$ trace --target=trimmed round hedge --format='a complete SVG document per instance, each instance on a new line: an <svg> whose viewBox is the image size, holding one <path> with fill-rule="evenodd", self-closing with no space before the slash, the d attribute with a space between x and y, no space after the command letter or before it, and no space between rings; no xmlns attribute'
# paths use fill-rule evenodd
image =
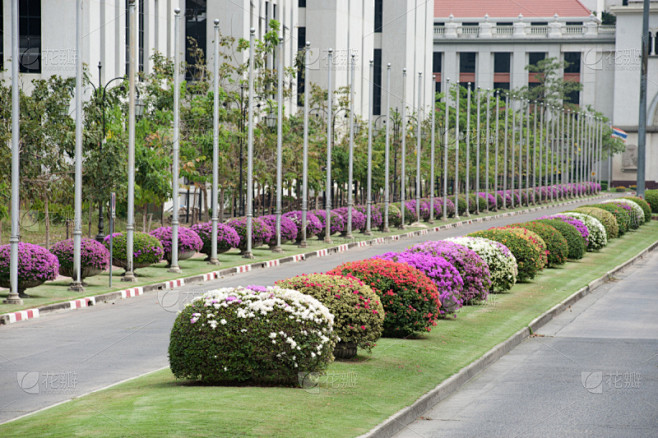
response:
<svg viewBox="0 0 658 438"><path fill-rule="evenodd" d="M306 238L309 239L314 236L318 234L322 229L322 224L318 218L311 212L307 211L306 220ZM293 211L283 214L283 216L293 221L299 231L295 240L297 244L302 241L303 228L302 227L302 211L296 210L298 211Z"/></svg>
<svg viewBox="0 0 658 438"><path fill-rule="evenodd" d="M522 232L517 232L521 229L494 229L485 230L471 233L467 236L474 237L481 237L496 241L503 244L510 250L517 260L518 274L518 281L526 281L535 277L538 272L542 270L545 264L544 260L545 256L545 249L534 241L530 239L529 235ZM542 238L533 233L537 237L534 240ZM525 230L520 230L530 232Z"/></svg>
<svg viewBox="0 0 658 438"><path fill-rule="evenodd" d="M407 264L378 259L367 260L345 263L327 273L334 275L350 275L358 278L371 287L380 297L385 311L384 330L383 336L394 337L407 337L423 331L430 331L439 316L439 309L441 305L437 288L433 281L419 270Z"/></svg>
<svg viewBox="0 0 658 438"><path fill-rule="evenodd" d="M353 344L355 348L352 350L356 356L356 347L369 351L374 347L376 342L382 335L385 313L379 297L371 288L358 279L342 276L322 274L307 274L284 280L277 281L275 285L285 289L292 289L315 298L325 305L334 316L334 331L340 339L339 344ZM345 356L334 352L335 356L343 358L350 358Z"/></svg>
<svg viewBox="0 0 658 438"><path fill-rule="evenodd" d="M31 288L36 287L47 281L55 280L58 274L59 268L58 258L46 249L38 245L28 243L18 242L18 280L17 291L20 297L27 297L25 290ZM0 287L7 288L11 288L10 279L10 264L11 244L7 244L0 246Z"/></svg>
<svg viewBox="0 0 658 438"><path fill-rule="evenodd" d="M562 215L573 217L584 223L588 230L589 235L587 249L589 251L599 250L607 245L607 237L605 228L599 220L592 216L583 213L575 212L567 212Z"/></svg>
<svg viewBox="0 0 658 438"><path fill-rule="evenodd" d="M649 204L643 199L638 197L628 196L630 197L626 197L616 200L628 200L633 202L639 206L643 211L644 218L644 222L647 223L651 221L651 208Z"/></svg>
<svg viewBox="0 0 658 438"><path fill-rule="evenodd" d="M272 230L265 222L258 218L252 218L252 248L256 248L263 245L263 244L271 239L273 232ZM240 239L238 246L242 253L245 253L247 249L247 218L238 218L227 222L227 225L234 229L238 235Z"/></svg>
<svg viewBox="0 0 658 438"><path fill-rule="evenodd" d="M281 218L280 230L281 234L281 244L295 240L298 234L298 228L294 222L289 218L282 215ZM276 215L267 215L259 217L272 231L270 238L264 242L272 248L276 247L277 243L276 230Z"/></svg>
<svg viewBox="0 0 658 438"><path fill-rule="evenodd" d="M233 248L237 248L239 244L240 239L236 231L228 225L221 223L217 223L217 252L218 254L226 252ZM212 222L196 223L190 227L201 238L203 245L200 252L206 254L210 258L212 250Z"/></svg>
<svg viewBox="0 0 658 438"><path fill-rule="evenodd" d="M455 267L460 274L463 281L463 285L462 296L465 304L469 304L486 299L491 289L491 277L488 266L477 253L464 246L448 241L431 241L415 245L405 251L410 252L414 252L436 256L440 256L444 258Z"/></svg>
<svg viewBox="0 0 658 438"><path fill-rule="evenodd" d="M631 229L637 229L641 225L645 223L645 214L643 208L636 202L632 200L626 199L617 199L605 201L606 204L611 204L616 205L621 207L629 214L631 221Z"/></svg>
<svg viewBox="0 0 658 438"><path fill-rule="evenodd" d="M616 204L608 203L603 203L601 204L594 204L588 205L588 207L599 208L608 212L612 214L617 222L618 228L618 234L620 238L622 236L631 229L631 217L629 213L622 207Z"/></svg>
<svg viewBox="0 0 658 438"><path fill-rule="evenodd" d="M399 208L395 204L389 203L388 209L389 221L389 228L395 227L399 227L401 224L401 213ZM385 204L376 204L372 207L378 209L383 218L385 213ZM382 220L382 230L383 228L383 219Z"/></svg>
<svg viewBox="0 0 658 438"><path fill-rule="evenodd" d="M345 231L346 223L344 217L340 214L332 212L330 215L331 224L330 229L330 235L341 233ZM321 227L320 231L317 234L318 239L324 239L325 235L326 219L326 210L313 210L312 212L317 218L320 221Z"/></svg>
<svg viewBox="0 0 658 438"><path fill-rule="evenodd" d="M586 214L595 218L601 222L604 227L606 231L606 237L610 239L619 237L619 226L613 214L607 211L595 207L583 206L585 207L580 207L575 210L574 211Z"/></svg>
<svg viewBox="0 0 658 438"><path fill-rule="evenodd" d="M568 244L568 251L567 258L574 260L581 259L584 255L586 247L586 243L581 234L576 227L568 223L558 219L541 219L536 222L545 224L550 226L559 232Z"/></svg>
<svg viewBox="0 0 658 438"><path fill-rule="evenodd" d="M80 265L81 267L80 280L97 275L109 267L110 256L109 252L105 246L96 240L87 238L81 238ZM76 274L74 271L74 239L68 239L56 243L50 248L50 252L57 257L59 264L59 274L75 279Z"/></svg>
<svg viewBox="0 0 658 438"><path fill-rule="evenodd" d="M658 213L658 190L652 190L654 189L650 190L645 190L645 198L646 202L649 204L652 213Z"/></svg>
<svg viewBox="0 0 658 438"><path fill-rule="evenodd" d="M514 224L503 228L522 228L527 229L537 234L545 242L547 249L547 266L552 267L565 264L569 253L569 247L566 240L558 231L558 230L547 224L530 221L529 222Z"/></svg>
<svg viewBox="0 0 658 438"><path fill-rule="evenodd" d="M398 253L390 252L385 254L376 256L375 258L408 264L422 272L434 282L439 293L441 305L439 310L441 315L454 314L457 310L463 306L462 290L464 285L462 277L457 269L443 257L419 252L415 253L407 252Z"/></svg>
<svg viewBox="0 0 658 438"><path fill-rule="evenodd" d="M143 232L134 232L133 237L133 271L139 268L143 268L157 263L163 259L164 255L164 250L161 242L155 237ZM114 233L112 236L112 264L127 269L127 237L126 233ZM110 234L104 238L104 244L109 250L110 240Z"/></svg>
<svg viewBox="0 0 658 438"><path fill-rule="evenodd" d="M196 232L195 232L189 228L182 227L178 227L178 260L190 259L195 253L200 251L203 247L203 242ZM173 231L171 226L157 228L149 233L158 239L162 244L164 251L164 257L170 265L172 258L172 241Z"/></svg>
<svg viewBox="0 0 658 438"><path fill-rule="evenodd" d="M488 266L492 281L491 292L503 292L509 290L516 282L518 275L518 270L516 258L506 246L499 242L479 237L458 237L456 238L448 238L446 240L466 247L477 253Z"/></svg>
<svg viewBox="0 0 658 438"><path fill-rule="evenodd" d="M352 232L356 231L365 230L366 224L366 216L356 209L357 208L352 207L352 215L351 230ZM348 207L342 207L332 210L332 214L337 214L342 216L345 223L345 228L342 234L344 235L347 233L348 217Z"/></svg>
<svg viewBox="0 0 658 438"><path fill-rule="evenodd" d="M383 213L379 211L379 209L373 205L371 207L371 230L380 229L383 225ZM358 205L354 207L366 217L366 223L367 221L367 205Z"/></svg>
<svg viewBox="0 0 658 438"><path fill-rule="evenodd" d="M337 338L332 329L334 317L319 300L296 291L274 287L253 289L238 287L215 290L195 299L178 314L171 332L169 350L170 368L175 377L214 384L266 384L297 385L299 372L323 371L333 358L332 353Z"/></svg>
<svg viewBox="0 0 658 438"><path fill-rule="evenodd" d="M589 231L586 225L581 221L572 216L568 216L564 214L556 214L558 215L546 216L539 218L541 220L546 219L553 220L551 219L559 220L570 225L574 226L581 235L585 245L586 250L589 243Z"/></svg>
<svg viewBox="0 0 658 438"><path fill-rule="evenodd" d="M419 221L419 219L416 213L416 200L407 200L404 204L404 216L406 224L411 224Z"/></svg>

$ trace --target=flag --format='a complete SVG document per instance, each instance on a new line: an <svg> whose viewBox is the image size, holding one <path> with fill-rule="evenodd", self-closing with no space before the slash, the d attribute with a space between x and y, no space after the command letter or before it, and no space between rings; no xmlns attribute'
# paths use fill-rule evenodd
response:
<svg viewBox="0 0 658 438"><path fill-rule="evenodd" d="M612 131L611 138L617 138L621 140L625 143L628 136L628 134L624 131L618 128L612 127Z"/></svg>

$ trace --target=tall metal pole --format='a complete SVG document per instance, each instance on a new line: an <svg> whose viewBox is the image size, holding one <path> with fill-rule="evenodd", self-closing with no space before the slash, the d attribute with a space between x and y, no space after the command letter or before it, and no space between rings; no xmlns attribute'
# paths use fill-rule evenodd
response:
<svg viewBox="0 0 658 438"><path fill-rule="evenodd" d="M459 220L459 204L458 200L459 194L459 169L460 125L460 105L461 85L458 83L456 83L456 125L455 134L456 138L455 147L455 171L454 178L455 218Z"/></svg>
<svg viewBox="0 0 658 438"><path fill-rule="evenodd" d="M11 169L11 225L10 248L10 291L8 297L3 302L7 304L24 304L18 293L18 267L19 261L18 256L20 236L19 216L20 200L20 189L19 168L20 154L19 141L20 137L19 76L18 72L19 46L19 0L11 0L11 43L12 107L11 124L12 128L11 145L12 150Z"/></svg>
<svg viewBox="0 0 658 438"><path fill-rule="evenodd" d="M76 76L75 109L76 113L75 122L75 165L74 188L74 224L73 239L74 243L73 266L73 281L69 289L80 292L84 291L81 281L81 247L82 231L81 227L82 191L82 82L83 78L82 73L82 58L80 55L82 47L82 0L76 0L76 54Z"/></svg>
<svg viewBox="0 0 658 438"><path fill-rule="evenodd" d="M366 207L367 211L366 220L366 228L365 235L372 235L371 227L372 217L372 140L373 128L372 119L374 99L374 60L371 59L369 63L369 69L370 77L369 84L369 107L367 121L368 119L368 140L367 163L367 194Z"/></svg>
<svg viewBox="0 0 658 438"><path fill-rule="evenodd" d="M559 148L560 146L559 155L559 164L560 186L560 199L565 199L564 193L565 177L564 164L565 152L564 148L565 138L565 114L564 107L560 107L559 115L560 117L560 125L561 123L559 138Z"/></svg>
<svg viewBox="0 0 658 438"><path fill-rule="evenodd" d="M442 220L447 222L447 208L448 194L447 190L448 178L448 158L449 136L449 101L450 79L446 78L446 87L448 91L444 96L445 106L444 138L444 149L443 172L443 195Z"/></svg>
<svg viewBox="0 0 658 438"><path fill-rule="evenodd" d="M485 196L486 204L485 211L488 213L490 209L489 205L490 185L490 148L491 138L490 127L491 89L487 89L486 112L486 127L485 132L486 136L485 151ZM479 147L478 150L478 190L480 190L479 179ZM479 202L478 204L478 214L479 212ZM478 115L478 122L480 119Z"/></svg>
<svg viewBox="0 0 658 438"><path fill-rule="evenodd" d="M402 119L401 124L402 128L401 147L401 179L400 183L401 185L400 196L401 204L400 202L401 218L401 223L400 228L405 229L405 213L406 191L406 141L407 127L406 104L406 95L407 71L405 67L403 70L403 76L402 107Z"/></svg>
<svg viewBox="0 0 658 438"><path fill-rule="evenodd" d="M570 161L572 157L572 152L571 148L573 143L572 138L573 132L571 124L571 110L566 108L565 118L566 116L565 139L566 144L565 151L566 156L565 163L565 183L567 187L567 194L570 199L573 195L570 175L571 171L571 165Z"/></svg>
<svg viewBox="0 0 658 438"><path fill-rule="evenodd" d="M349 150L348 169L347 217L346 238L350 239L353 238L352 231L352 221L353 193L354 189L353 184L354 145L355 125L355 104L354 100L355 88L355 54L351 54L350 75L350 82L349 86L350 100ZM330 230L329 223L326 223L327 233Z"/></svg>
<svg viewBox="0 0 658 438"><path fill-rule="evenodd" d="M481 91L480 87L477 87L476 92L476 98L477 102L476 107L476 118L477 122L476 131L476 164L475 169L476 173L475 184L475 215L480 213L479 205L480 193L480 144L482 136L481 135ZM468 123L469 127L470 129L470 123ZM470 91L470 85L469 88Z"/></svg>
<svg viewBox="0 0 658 438"><path fill-rule="evenodd" d="M466 208L465 215L466 217L470 216L470 201L469 196L470 174L470 152L471 130L471 85L472 84L468 83L467 88L467 110L466 133L466 151L465 174L465 198ZM476 206L477 204L477 186L476 188ZM478 121L478 128L479 126L479 119ZM478 148L479 150L479 143Z"/></svg>
<svg viewBox="0 0 658 438"><path fill-rule="evenodd" d="M537 110L537 101L534 101L533 106L533 159L532 182L532 201L533 205L537 205L536 193L537 189L537 178L536 180L537 172Z"/></svg>
<svg viewBox="0 0 658 438"><path fill-rule="evenodd" d="M512 107L512 115L511 132L512 136L511 141L511 176L510 181L511 199L510 203L512 208L516 207L515 206L515 169L515 163L516 151L515 147L516 137L516 129L517 131L516 122L516 111ZM509 105L513 106L513 101L511 101Z"/></svg>
<svg viewBox="0 0 658 438"><path fill-rule="evenodd" d="M540 204L544 201L542 198L542 193L541 188L544 188L544 184L542 178L543 151L544 149L544 103L540 103L539 114L539 147L538 170L538 182L540 187L539 198Z"/></svg>
<svg viewBox="0 0 658 438"><path fill-rule="evenodd" d="M523 198L522 194L523 190L523 165L522 156L524 143L523 132L524 118L525 120L523 109L523 101L519 100L520 105L519 118L519 150L518 157L519 161L518 186L519 199L518 206L521 207L523 203Z"/></svg>
<svg viewBox="0 0 658 438"><path fill-rule="evenodd" d="M213 157L212 180L212 192L211 243L211 252L209 264L218 265L219 261L217 255L217 230L219 218L218 215L218 188L219 140L219 19L214 19L213 68Z"/></svg>
<svg viewBox="0 0 658 438"><path fill-rule="evenodd" d="M384 218L383 231L387 233L390 231L389 226L389 193L390 189L389 185L390 161L390 126L391 122L390 113L390 88L391 68L391 64L387 63L387 75L386 79L387 83L386 88L386 93L387 97L386 104L386 116L385 139L385 173L384 196Z"/></svg>
<svg viewBox="0 0 658 438"><path fill-rule="evenodd" d="M500 103L500 95L499 91L496 91L496 114L495 139L494 170L494 188L493 195L495 200L494 207L494 211L498 211L497 200L498 195L499 157L499 121L500 117L499 113Z"/></svg>
<svg viewBox="0 0 658 438"><path fill-rule="evenodd" d="M550 125L551 134L550 139L550 148L551 152L550 161L550 198L553 202L555 198L554 194L555 182L555 163L554 165L555 157L555 121L553 107L549 105Z"/></svg>
<svg viewBox="0 0 658 438"><path fill-rule="evenodd" d="M598 125L599 129L598 130L599 135L598 142L598 170L597 174L598 176L597 183L600 185L602 181L603 155L602 157L603 149L603 118L600 116Z"/></svg>
<svg viewBox="0 0 658 438"><path fill-rule="evenodd" d="M250 259L254 257L252 251L253 219L253 157L254 135L254 84L255 38L255 29L251 27L250 34L248 78L248 133L247 156L247 185L246 208L247 212L246 225L246 250L243 257Z"/></svg>
<svg viewBox="0 0 658 438"><path fill-rule="evenodd" d="M276 183L276 220L275 225L276 241L276 245L273 249L274 254L283 252L281 245L281 226L282 204L282 165L283 119L283 81L284 61L285 53L283 37L279 36L278 55L279 65L277 71L278 75L277 86L277 160Z"/></svg>
<svg viewBox="0 0 658 438"><path fill-rule="evenodd" d="M324 242L328 244L332 242L330 233L331 213L331 200L333 184L332 183L332 160L333 122L333 89L332 82L333 60L333 49L329 47L327 56L328 82L328 100L327 104L328 108L327 123L327 147L326 172L325 214L326 217Z"/></svg>
<svg viewBox="0 0 658 438"><path fill-rule="evenodd" d="M304 60L304 124L303 165L302 212L302 216L301 227L302 239L299 245L302 249L307 247L306 234L307 221L308 199L308 159L309 137L309 99L310 95L309 90L311 88L308 82L308 70L310 43L306 41L305 45Z"/></svg>
<svg viewBox="0 0 658 438"><path fill-rule="evenodd" d="M173 176L172 180L173 192L172 238L171 251L171 264L169 270L170 272L179 273L181 272L178 262L178 239L179 217L178 213L179 209L179 159L180 137L180 38L180 10L175 8L175 39L174 48L175 52L174 63L174 94L173 149ZM131 32L131 39L132 41L133 32Z"/></svg>
<svg viewBox="0 0 658 438"><path fill-rule="evenodd" d="M504 136L504 161L503 184L503 209L506 209L508 207L506 197L507 193L508 167L508 142L509 144L508 128L510 104L509 93L506 93L505 102L505 113Z"/></svg>
<svg viewBox="0 0 658 438"><path fill-rule="evenodd" d="M129 53L129 133L128 156L128 186L127 213L126 236L127 234L126 261L126 271L122 278L122 281L131 282L136 280L134 273L133 259L134 239L134 204L135 182L135 101L136 97L135 88L136 37L135 6L135 0L130 0L129 5L129 24L130 28ZM176 75L174 81L174 87L176 87ZM176 209L173 214L178 214Z"/></svg>
<svg viewBox="0 0 658 438"><path fill-rule="evenodd" d="M647 86L648 66L649 46L650 42L649 37L649 20L650 0L644 0L643 4L642 49L640 87L638 134L638 155L637 178L637 196L641 197L645 197L646 161L646 138L647 116Z"/></svg>
<svg viewBox="0 0 658 438"><path fill-rule="evenodd" d="M530 101L526 101L526 122L525 120L526 128L526 163L525 167L526 177L526 206L529 206L531 198L530 195L530 175L531 171L530 166Z"/></svg>
<svg viewBox="0 0 658 438"><path fill-rule="evenodd" d="M436 100L434 96L432 99L432 107L431 130L430 153L430 186L429 190L430 204L430 212L429 223L434 223L434 207L435 185L435 146L436 124ZM433 75L433 80L432 84L436 83L436 75Z"/></svg>
<svg viewBox="0 0 658 438"><path fill-rule="evenodd" d="M416 138L417 142L416 151L416 192L415 197L416 203L415 207L416 211L416 216L418 223L421 220L420 215L421 179L421 151L422 121L422 89L423 87L422 72L418 72L418 91L417 114L416 113L417 121L417 131Z"/></svg>

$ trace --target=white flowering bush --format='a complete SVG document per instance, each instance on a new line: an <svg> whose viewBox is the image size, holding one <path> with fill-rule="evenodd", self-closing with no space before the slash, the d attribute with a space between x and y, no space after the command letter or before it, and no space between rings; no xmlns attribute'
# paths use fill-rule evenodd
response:
<svg viewBox="0 0 658 438"><path fill-rule="evenodd" d="M590 251L601 249L607 245L607 236L606 231L602 223L597 219L591 216L582 213L568 212L563 213L563 215L576 218L577 219L584 223L587 228L589 233L587 250Z"/></svg>
<svg viewBox="0 0 658 438"><path fill-rule="evenodd" d="M224 288L208 292L189 303L179 314L172 329L169 348L170 367L175 377L216 384L239 383L294 385L298 383L298 373L318 372L324 370L333 358L332 352L337 341L333 328L334 317L320 301L297 291L275 287L256 287Z"/></svg>
<svg viewBox="0 0 658 438"><path fill-rule="evenodd" d="M470 249L479 255L481 259L487 263L491 275L492 287L492 292L501 292L509 290L516 283L518 275L518 268L516 258L506 246L501 243L489 239L478 237L458 237L445 239L466 247Z"/></svg>
<svg viewBox="0 0 658 438"><path fill-rule="evenodd" d="M627 212L631 218L632 223L631 225L632 229L637 229L641 225L645 223L645 215L644 211L640 205L633 200L625 199L615 199L603 201L603 203L611 203L623 207ZM630 209L626 207L627 205Z"/></svg>

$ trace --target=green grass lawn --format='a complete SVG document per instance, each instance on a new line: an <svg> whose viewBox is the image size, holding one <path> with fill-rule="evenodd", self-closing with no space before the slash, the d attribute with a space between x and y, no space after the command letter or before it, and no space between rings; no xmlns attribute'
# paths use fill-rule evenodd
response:
<svg viewBox="0 0 658 438"><path fill-rule="evenodd" d="M515 285L510 293L493 295L487 304L464 307L455 320L443 320L425 337L409 340L381 339L371 354L362 354L352 361L335 362L329 366L326 381L316 394L300 388L198 386L175 380L169 370L163 370L72 401L0 427L0 436L42 436L54 437L85 436L170 436L190 437L213 436L350 437L364 433L394 413L408 405L529 323L536 317L596 278L632 257L658 240L658 222L653 222L610 242L602 251L588 254L581 260L569 263L558 269L545 270L534 281Z"/></svg>

